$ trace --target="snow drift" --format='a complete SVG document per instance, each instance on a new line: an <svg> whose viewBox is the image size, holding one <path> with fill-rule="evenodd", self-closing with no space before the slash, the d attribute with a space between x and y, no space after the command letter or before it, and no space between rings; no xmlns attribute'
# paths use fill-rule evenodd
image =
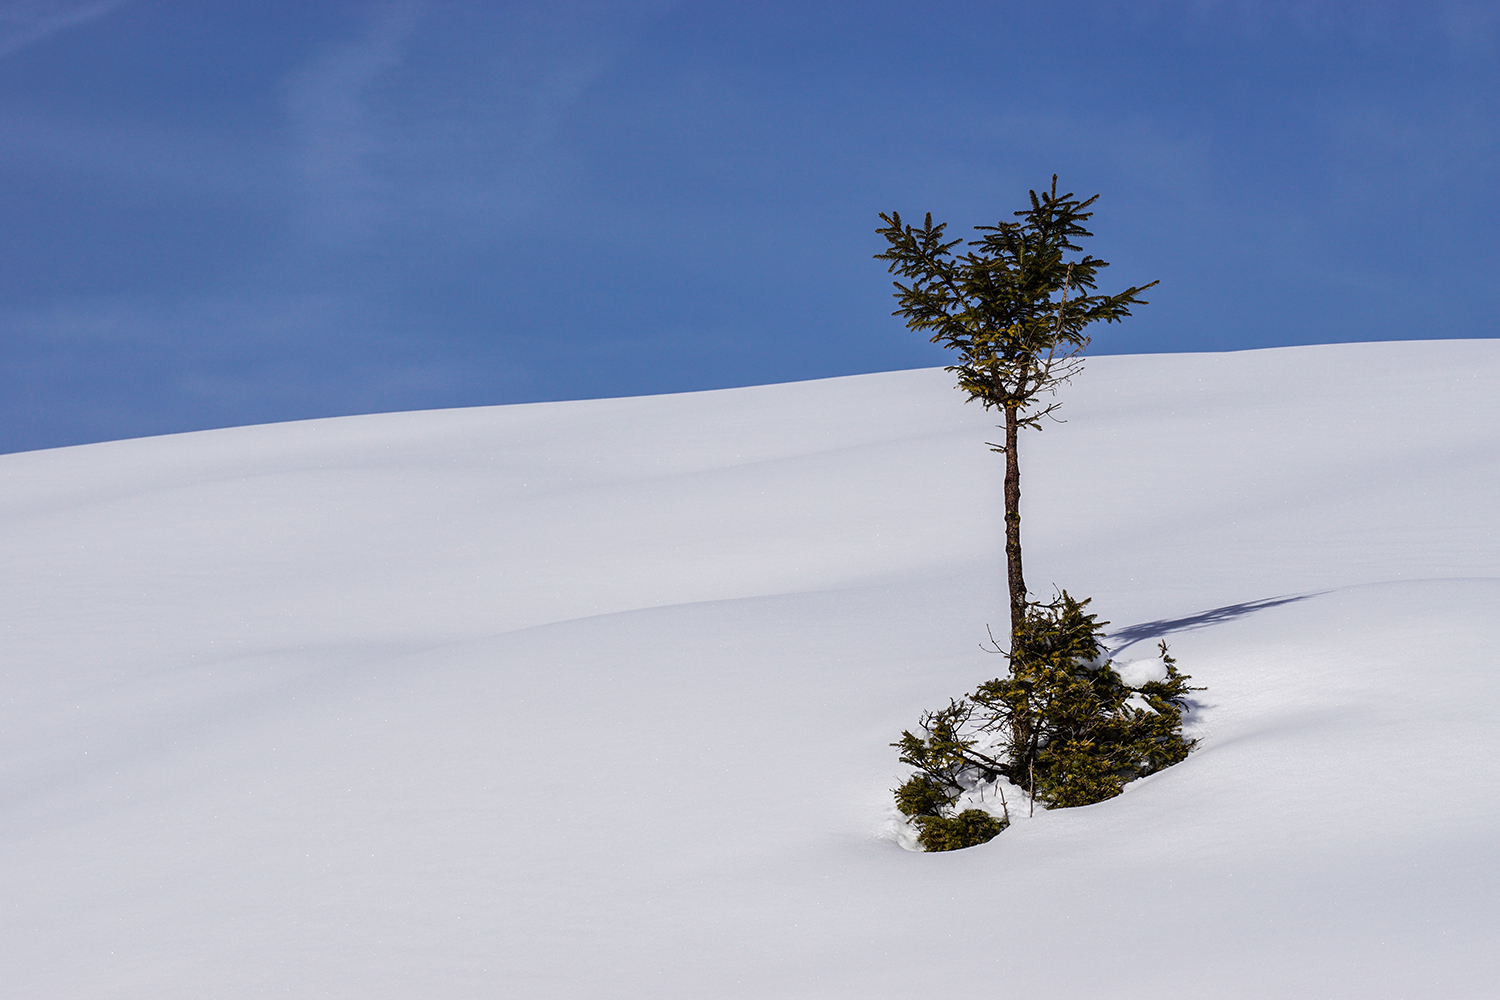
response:
<svg viewBox="0 0 1500 1000"><path fill-rule="evenodd" d="M986 623L1004 622L999 460L984 448L995 423L932 369L695 394L360 417L199 433L0 457L0 714L0 980L14 997L824 997L1025 993L1061 997L1486 997L1498 978L1500 804L1497 643L1500 638L1500 340L1307 347L1226 354L1095 358L1063 396L1065 423L1022 438L1027 582L1093 597L1122 661L1146 657L1161 637L1204 691L1188 725L1202 749L1101 805L1024 817L989 845L946 855L911 854L896 844L890 790L904 775L888 745L917 715L1005 669L980 649Z"/></svg>

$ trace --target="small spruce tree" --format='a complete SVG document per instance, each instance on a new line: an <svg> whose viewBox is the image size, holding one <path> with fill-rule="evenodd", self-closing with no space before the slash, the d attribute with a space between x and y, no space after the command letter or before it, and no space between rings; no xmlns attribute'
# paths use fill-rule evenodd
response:
<svg viewBox="0 0 1500 1000"><path fill-rule="evenodd" d="M1102 625L1065 591L1051 604L1032 603L1024 579L1020 533L1018 431L1035 427L1060 404L1037 406L1041 393L1053 393L1080 369L1091 323L1126 319L1154 282L1112 294L1097 294L1096 275L1109 263L1081 252L1074 240L1092 235L1085 227L1097 196L1080 201L1071 192L1058 195L1056 174L1048 190L1030 192L1030 207L1013 213L1020 221L975 227L980 237L955 254L963 239L946 240L946 224L934 224L929 212L921 229L904 223L899 213L881 214L887 250L877 255L897 277L894 294L908 325L956 352L959 388L1004 416L1004 443L990 446L1006 456L1004 490L1005 544L1011 627L1008 676L982 684L973 694L921 719L918 735L907 730L896 745L915 772L895 793L898 807L921 830L920 841L927 850L948 850L988 841L1010 820L972 809L955 812L962 796L1002 775L1051 808L1084 805L1118 795L1126 782L1182 760L1194 744L1180 735L1189 677L1178 673L1163 641L1164 679L1132 688L1102 656Z"/></svg>
<svg viewBox="0 0 1500 1000"><path fill-rule="evenodd" d="M1179 672L1164 640L1159 647L1164 677L1137 685L1128 685L1103 654L1103 622L1085 611L1089 600L1079 601L1064 591L1051 603L1033 603L1012 639L1007 676L983 683L974 693L920 719L918 734L906 730L897 744L902 762L916 771L895 793L897 806L920 830L919 841L926 850L948 850L986 842L1006 827L1009 818L986 823L955 807L963 794L1003 776L1049 809L1095 804L1119 794L1127 782L1182 761L1197 743L1180 732L1192 678Z"/></svg>

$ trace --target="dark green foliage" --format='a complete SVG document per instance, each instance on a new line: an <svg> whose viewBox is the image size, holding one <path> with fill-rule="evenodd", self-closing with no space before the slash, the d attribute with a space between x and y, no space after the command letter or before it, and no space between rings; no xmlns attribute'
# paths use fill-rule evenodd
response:
<svg viewBox="0 0 1500 1000"><path fill-rule="evenodd" d="M908 731L903 731L901 741L891 745L899 747L901 762L917 769L920 776L933 786L951 792L955 797L965 787L964 780L974 766L976 738L961 735L969 725L974 707L966 701L950 701L950 706L939 711L925 713L919 723L924 735L919 737Z"/></svg>
<svg viewBox="0 0 1500 1000"><path fill-rule="evenodd" d="M899 744L902 762L918 770L897 792L898 806L921 827L924 847L934 820L949 824L958 818L948 816L961 793L1002 775L1047 807L1060 808L1086 805L1117 796L1128 782L1184 760L1195 744L1180 734L1191 679L1178 671L1164 641L1159 645L1166 677L1133 687L1125 683L1109 661L1103 661L1103 624L1085 610L1089 600L1078 601L1065 591L1052 603L1031 605L1011 644L1009 675L982 684L973 694L921 719L921 736L905 731ZM941 825L932 842L952 843L952 827Z"/></svg>
<svg viewBox="0 0 1500 1000"><path fill-rule="evenodd" d="M1077 370L1071 360L1091 342L1085 328L1096 322L1118 322L1131 315L1130 306L1146 303L1138 295L1158 282L1132 287L1114 295L1094 294L1097 273L1110 264L1088 254L1068 262L1065 253L1082 251L1072 240L1093 236L1083 225L1094 214L1087 210L1099 196L1078 200L1072 193L1058 194L1055 174L1050 189L1030 192L1030 207L1013 213L1021 221L974 227L981 238L967 242L968 251L954 255L963 239L945 240L946 222L934 225L929 212L921 229L903 222L899 213L879 213L886 225L876 230L890 246L875 258L889 262L888 270L911 283L893 282L899 310L910 328L931 333L930 340L956 351L959 363L948 368L958 376L960 387L987 408L1018 409L1019 426L1039 427L1043 412L1025 413L1039 395Z"/></svg>
<svg viewBox="0 0 1500 1000"><path fill-rule="evenodd" d="M1047 746L1039 753L1036 767L1037 781L1035 797L1049 807L1062 808L1086 805L1113 797L1121 792L1128 777L1136 776L1123 770L1110 752L1109 744L1085 740L1066 739Z"/></svg>
<svg viewBox="0 0 1500 1000"><path fill-rule="evenodd" d="M955 850L979 845L991 840L1006 828L1008 822L981 810L968 809L953 817L920 816L914 819L921 831L918 839L923 848L930 852Z"/></svg>
<svg viewBox="0 0 1500 1000"><path fill-rule="evenodd" d="M1084 805L1118 795L1125 783L1182 760L1194 745L1180 734L1189 678L1179 673L1164 643L1160 646L1168 677L1136 688L1128 687L1108 662L1100 663L1103 624L1085 610L1089 600L1078 601L1064 591L1054 603L1033 605L1011 643L1009 675L981 685L971 697L984 729L996 732L1004 742L1006 766L1001 770L1012 782L1031 791L1036 800L1054 808Z"/></svg>
<svg viewBox="0 0 1500 1000"><path fill-rule="evenodd" d="M924 774L916 774L894 791L898 810L908 816L938 816L955 802L958 792Z"/></svg>
<svg viewBox="0 0 1500 1000"><path fill-rule="evenodd" d="M894 792L898 809L913 820L920 831L918 842L928 851L954 850L987 842L1004 829L1009 823L980 810L968 809L955 816L951 815L953 805L972 779L975 739L960 734L970 721L973 709L968 703L954 701L945 709L925 714L920 723L924 736L919 737L908 731L903 732L901 741L893 745L900 748L902 762L918 770ZM992 781L997 772L989 768L984 774Z"/></svg>

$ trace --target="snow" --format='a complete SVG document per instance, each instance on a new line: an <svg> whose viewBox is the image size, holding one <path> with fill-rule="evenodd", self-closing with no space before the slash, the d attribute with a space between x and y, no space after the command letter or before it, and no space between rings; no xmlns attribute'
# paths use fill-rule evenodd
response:
<svg viewBox="0 0 1500 1000"><path fill-rule="evenodd" d="M1155 657L1139 658L1124 660L1111 660L1112 667L1126 684L1133 687L1139 687L1148 683L1166 681L1168 674L1165 660L1159 654ZM1134 695L1131 700L1138 700L1145 704L1144 699Z"/></svg>
<svg viewBox="0 0 1500 1000"><path fill-rule="evenodd" d="M1201 691L1187 727L1201 749L1104 804L1027 816L1011 796L1012 827L986 846L940 855L902 850L889 791L905 776L889 744L919 716L1004 670L984 631L1004 621L999 475L991 414L964 404L943 370L924 370L683 395L386 415L246 428L0 456L0 979L13 997L826 997L1022 993L1056 997L1482 997L1498 978L1499 704L1500 340L1307 347L1225 354L1099 357L1061 395L1066 423L1022 439L1027 581L1043 597L1064 586L1108 621L1117 662L1147 664L1162 637Z"/></svg>

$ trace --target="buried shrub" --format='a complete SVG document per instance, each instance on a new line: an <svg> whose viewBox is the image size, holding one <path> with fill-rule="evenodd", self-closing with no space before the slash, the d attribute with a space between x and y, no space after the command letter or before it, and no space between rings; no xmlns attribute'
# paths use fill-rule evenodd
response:
<svg viewBox="0 0 1500 1000"><path fill-rule="evenodd" d="M943 851L975 846L993 838L1009 825L1008 812L1003 820L979 809L966 809L953 816L954 806L961 794L971 789L977 780L993 781L998 772L989 768L975 775L976 739L963 733L972 720L973 706L967 702L954 701L945 709L922 716L923 738L906 731L898 744L902 762L918 770L894 792L898 809L910 818L919 831L918 841L926 851Z"/></svg>
<svg viewBox="0 0 1500 1000"><path fill-rule="evenodd" d="M897 807L919 829L918 842L926 851L945 851L974 846L991 840L1009 825L1008 809L1003 819L979 809L965 809L954 815L954 807L961 795L973 789L979 782L994 781L999 772L993 767L975 768L974 761L983 757L975 748L977 739L964 734L972 722L973 706L966 701L954 701L945 709L924 714L921 723L924 735L920 738L907 731L897 745L901 750L901 761L918 770L894 792Z"/></svg>
<svg viewBox="0 0 1500 1000"><path fill-rule="evenodd" d="M951 790L950 786L941 784L925 774L916 774L894 792L898 811L910 817L939 817L956 801L958 793Z"/></svg>
<svg viewBox="0 0 1500 1000"><path fill-rule="evenodd" d="M927 852L956 850L982 844L994 838L1008 826L1008 821L996 817L987 812L976 809L968 809L953 817L925 816L916 817L914 821L920 830L918 841Z"/></svg>
<svg viewBox="0 0 1500 1000"><path fill-rule="evenodd" d="M1021 626L1012 636L1009 675L982 684L974 693L920 719L921 736L905 731L897 744L901 761L918 772L896 791L897 806L923 830L919 841L928 849L953 849L928 844L956 844L952 825L960 798L1003 777L1049 809L1087 805L1119 795L1126 783L1183 760L1196 743L1180 734L1190 678L1178 671L1164 641L1160 646L1161 668L1155 677L1132 686L1102 656L1103 624L1084 611L1089 600L1077 601L1065 591L1052 603L1031 605ZM974 843L990 839L1007 825L997 819L995 830ZM944 832L927 836L938 819Z"/></svg>

